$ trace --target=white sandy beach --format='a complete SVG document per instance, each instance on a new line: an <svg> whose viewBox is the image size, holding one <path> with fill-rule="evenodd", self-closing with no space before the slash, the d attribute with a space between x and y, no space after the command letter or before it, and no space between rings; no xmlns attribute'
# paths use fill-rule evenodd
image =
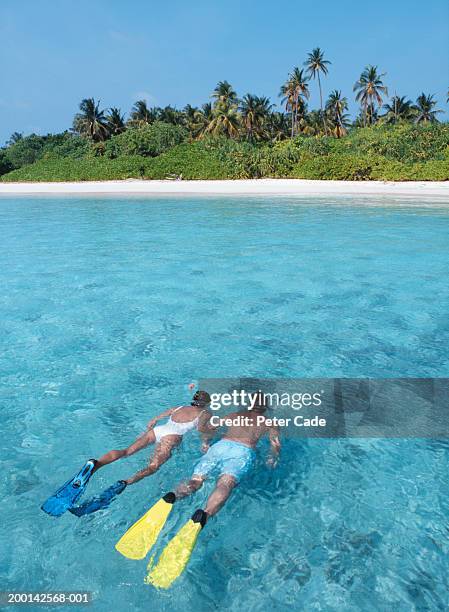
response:
<svg viewBox="0 0 449 612"><path fill-rule="evenodd" d="M293 179L227 180L201 180L185 181L128 179L119 181L75 182L4 183L0 183L0 195L59 195L106 194L110 195L121 194L162 195L251 195L255 196L272 195L305 196L376 196L418 198L434 198L449 202L449 182L406 182L356 181L321 181Z"/></svg>

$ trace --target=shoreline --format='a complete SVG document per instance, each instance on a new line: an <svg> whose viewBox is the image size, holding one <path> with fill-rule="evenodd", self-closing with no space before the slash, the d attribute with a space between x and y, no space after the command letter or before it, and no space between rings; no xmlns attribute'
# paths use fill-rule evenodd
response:
<svg viewBox="0 0 449 612"><path fill-rule="evenodd" d="M449 182L394 182L372 181L335 181L292 179L205 180L178 181L174 180L151 180L125 179L127 180L108 181L76 182L0 183L0 196L13 195L119 195L146 195L150 196L165 195L249 195L262 196L266 195L311 196L387 196L413 198L436 198L449 201Z"/></svg>

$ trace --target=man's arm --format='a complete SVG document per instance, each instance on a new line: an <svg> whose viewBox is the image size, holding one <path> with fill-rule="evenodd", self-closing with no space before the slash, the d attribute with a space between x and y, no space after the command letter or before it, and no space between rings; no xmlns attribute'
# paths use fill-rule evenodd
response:
<svg viewBox="0 0 449 612"><path fill-rule="evenodd" d="M212 414L207 410L203 410L199 417L198 426L198 430L201 435L201 439L202 443L201 448L202 452L207 452L210 444L211 439L214 437L215 433L218 428L212 425L210 421Z"/></svg>
<svg viewBox="0 0 449 612"><path fill-rule="evenodd" d="M273 426L269 428L269 435L270 449L269 454L267 460L267 465L275 468L278 462L281 448L281 444L279 435L279 431L278 427Z"/></svg>

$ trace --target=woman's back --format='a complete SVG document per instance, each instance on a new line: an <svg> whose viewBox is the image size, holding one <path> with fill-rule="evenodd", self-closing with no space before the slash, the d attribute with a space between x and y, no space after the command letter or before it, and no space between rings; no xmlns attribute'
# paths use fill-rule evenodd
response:
<svg viewBox="0 0 449 612"><path fill-rule="evenodd" d="M169 419L173 422L181 424L188 423L192 421L197 420L202 412L205 410L196 406L189 405L187 406L178 406L172 414Z"/></svg>

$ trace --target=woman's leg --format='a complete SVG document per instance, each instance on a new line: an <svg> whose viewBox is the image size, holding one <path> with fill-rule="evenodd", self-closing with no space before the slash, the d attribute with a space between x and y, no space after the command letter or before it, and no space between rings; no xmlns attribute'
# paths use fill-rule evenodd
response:
<svg viewBox="0 0 449 612"><path fill-rule="evenodd" d="M155 444L155 435L153 430L148 430L136 439L136 441L127 448L122 450L112 450L100 457L97 461L94 471L95 471L104 466L124 457L128 457L145 448L151 444Z"/></svg>
<svg viewBox="0 0 449 612"><path fill-rule="evenodd" d="M177 447L182 440L182 436L176 435L167 435L169 436L164 436L157 446L146 468L139 471L125 481L128 485L132 484L148 476L153 474L171 457L173 449Z"/></svg>

